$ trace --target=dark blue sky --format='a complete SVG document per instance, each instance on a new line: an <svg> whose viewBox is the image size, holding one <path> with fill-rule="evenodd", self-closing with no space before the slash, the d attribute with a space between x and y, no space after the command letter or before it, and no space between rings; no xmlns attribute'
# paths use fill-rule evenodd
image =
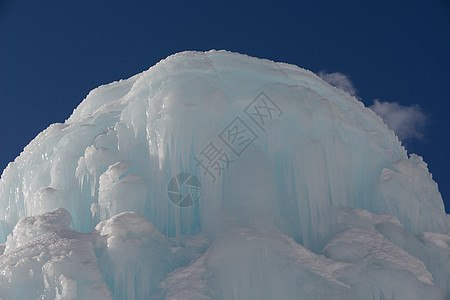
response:
<svg viewBox="0 0 450 300"><path fill-rule="evenodd" d="M450 214L450 176L447 171L450 161L448 136L450 104L450 2L446 0L412 1L328 1L256 2L252 3L201 1L168 2L136 1L0 1L0 170L15 158L38 133L54 122L63 122L90 91L97 86L139 73L171 54L185 50L225 49L263 58L295 64L313 71L341 72L349 76L363 101L368 107L375 99L398 102L403 105L419 104L428 119L424 139L407 141L407 150L423 156L439 187Z"/></svg>

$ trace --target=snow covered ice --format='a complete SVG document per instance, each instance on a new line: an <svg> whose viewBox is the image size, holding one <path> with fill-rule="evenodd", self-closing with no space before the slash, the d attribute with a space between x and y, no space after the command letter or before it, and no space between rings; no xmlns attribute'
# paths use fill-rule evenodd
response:
<svg viewBox="0 0 450 300"><path fill-rule="evenodd" d="M141 74L92 90L64 124L54 124L38 135L3 172L0 183L0 283L0 299L388 299L450 299L450 217L446 215L439 190L421 156L408 154L395 135L374 112L353 97L325 82L311 72L295 66L223 51L177 53L171 56Z"/></svg>

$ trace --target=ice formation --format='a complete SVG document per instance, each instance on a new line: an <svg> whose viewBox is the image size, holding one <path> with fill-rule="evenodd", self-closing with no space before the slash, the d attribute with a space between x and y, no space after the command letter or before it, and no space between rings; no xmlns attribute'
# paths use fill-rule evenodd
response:
<svg viewBox="0 0 450 300"><path fill-rule="evenodd" d="M263 60L224 51L178 53L169 57L143 73L93 90L64 124L54 124L38 135L3 172L0 183L0 257L0 299L372 299L450 299L450 246L449 223L438 188L421 157L408 154L399 141L378 116L355 98L328 84L311 72L292 65Z"/></svg>

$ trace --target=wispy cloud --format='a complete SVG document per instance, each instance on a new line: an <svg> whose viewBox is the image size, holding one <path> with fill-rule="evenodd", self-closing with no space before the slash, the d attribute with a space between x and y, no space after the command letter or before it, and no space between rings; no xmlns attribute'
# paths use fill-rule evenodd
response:
<svg viewBox="0 0 450 300"><path fill-rule="evenodd" d="M383 118L388 127L396 133L400 140L414 139L422 139L424 135L424 131L427 121L427 117L422 111L419 105L403 106L396 102L382 102L375 100L373 105L369 107L376 113Z"/></svg>
<svg viewBox="0 0 450 300"><path fill-rule="evenodd" d="M427 123L427 116L422 111L421 107L417 105L406 106L402 105L397 102L391 102L375 100L373 104L370 108L384 120L388 127L396 133L400 140L404 141L412 139L423 139L425 127ZM358 98L357 94L357 90L348 76L339 72L328 73L321 70L318 74L321 78L332 85L345 91L349 94Z"/></svg>
<svg viewBox="0 0 450 300"><path fill-rule="evenodd" d="M339 72L328 73L323 71L320 71L318 75L324 80L336 87L345 91L351 95L356 96L357 91L353 84L347 75L343 74Z"/></svg>

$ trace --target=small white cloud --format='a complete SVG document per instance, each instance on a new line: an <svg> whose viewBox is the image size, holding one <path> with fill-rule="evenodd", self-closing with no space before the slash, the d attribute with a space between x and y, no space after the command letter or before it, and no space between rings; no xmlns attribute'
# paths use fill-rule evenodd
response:
<svg viewBox="0 0 450 300"><path fill-rule="evenodd" d="M373 105L369 107L384 120L388 127L396 133L400 140L404 141L410 139L423 139L425 126L427 122L427 117L422 111L419 105L403 106L396 102L388 102L375 100ZM356 95L357 90L347 75L339 72L328 73L321 70L318 74L323 80L336 87L345 91L349 94L358 98L360 98Z"/></svg>
<svg viewBox="0 0 450 300"><path fill-rule="evenodd" d="M347 75L337 72L329 73L323 72L325 71L320 71L318 74L321 78L330 84L336 87L345 91L349 94L353 96L355 96L357 91L353 84Z"/></svg>
<svg viewBox="0 0 450 300"><path fill-rule="evenodd" d="M405 140L415 138L419 139L423 138L425 126L427 121L427 118L418 105L404 106L396 102L382 102L375 100L373 105L370 108L384 120L388 127L396 133L400 140Z"/></svg>

